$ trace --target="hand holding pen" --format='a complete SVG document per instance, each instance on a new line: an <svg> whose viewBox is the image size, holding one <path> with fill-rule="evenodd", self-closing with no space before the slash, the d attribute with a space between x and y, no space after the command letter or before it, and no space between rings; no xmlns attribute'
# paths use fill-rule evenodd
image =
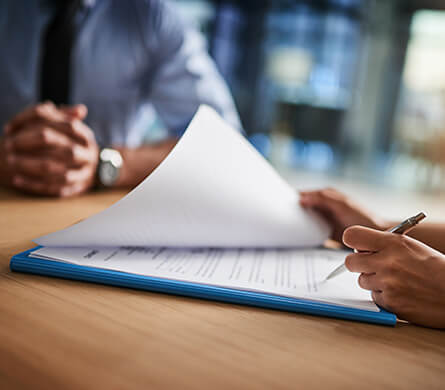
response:
<svg viewBox="0 0 445 390"><path fill-rule="evenodd" d="M346 196L332 189L301 192L300 204L304 207L319 213L333 228L332 239L343 242L349 248L358 250L358 252L349 254L346 258L345 265L349 271L360 274L358 281L360 287L371 292L373 300L382 308L394 313L401 319L426 326L441 328L445 328L445 224L423 224L411 234L416 238L402 234L396 234L384 230L389 226L388 222L378 219Z"/></svg>
<svg viewBox="0 0 445 390"><path fill-rule="evenodd" d="M405 234L423 220L427 216L422 212L412 217L407 219L398 225L388 230L388 232L396 234ZM339 275L347 270L344 262L338 267L331 272L326 278L327 281ZM357 249L353 249L355 253L359 253Z"/></svg>

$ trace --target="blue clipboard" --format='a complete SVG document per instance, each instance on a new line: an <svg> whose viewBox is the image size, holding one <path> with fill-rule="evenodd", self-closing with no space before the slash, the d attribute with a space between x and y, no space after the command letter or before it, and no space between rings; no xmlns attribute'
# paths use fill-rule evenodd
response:
<svg viewBox="0 0 445 390"><path fill-rule="evenodd" d="M259 292L254 292L160 278L133 274L97 268L81 266L62 262L33 258L28 255L41 247L39 246L15 255L10 260L10 270L15 271L36 274L110 285L191 297L252 306L298 313L303 313L392 326L396 324L397 319L395 315L382 309L378 312L374 312L325 303L287 297Z"/></svg>

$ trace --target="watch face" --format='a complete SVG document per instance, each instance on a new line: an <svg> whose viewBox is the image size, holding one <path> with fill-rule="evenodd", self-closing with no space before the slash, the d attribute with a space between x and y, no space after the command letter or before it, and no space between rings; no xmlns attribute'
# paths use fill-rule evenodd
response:
<svg viewBox="0 0 445 390"><path fill-rule="evenodd" d="M102 184L106 186L110 186L114 184L117 180L119 171L110 161L106 161L101 163L99 169L99 178Z"/></svg>
<svg viewBox="0 0 445 390"><path fill-rule="evenodd" d="M115 184L118 179L121 167L122 167L123 161L122 157L118 151L110 148L104 148L100 153L99 158L98 177L102 185L109 187Z"/></svg>

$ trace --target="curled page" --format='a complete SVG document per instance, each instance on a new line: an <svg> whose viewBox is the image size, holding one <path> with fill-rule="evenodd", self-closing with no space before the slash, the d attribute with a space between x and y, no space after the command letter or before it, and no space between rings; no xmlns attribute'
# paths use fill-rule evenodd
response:
<svg viewBox="0 0 445 390"><path fill-rule="evenodd" d="M125 197L107 209L66 229L41 237L34 241L40 245L65 247L112 246L220 247L313 247L322 244L329 234L328 226L316 216L300 208L297 192L289 186L239 132L231 128L214 110L207 106L201 106L188 128L173 150L151 175Z"/></svg>

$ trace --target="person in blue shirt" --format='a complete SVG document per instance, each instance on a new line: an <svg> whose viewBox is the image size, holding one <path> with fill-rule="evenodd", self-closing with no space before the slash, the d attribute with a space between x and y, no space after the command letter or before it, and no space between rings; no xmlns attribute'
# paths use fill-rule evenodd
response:
<svg viewBox="0 0 445 390"><path fill-rule="evenodd" d="M170 151L200 105L207 104L213 107L235 128L242 129L230 92L207 53L203 38L183 22L169 3L159 0L31 0L26 2L13 0L0 0L0 91L0 171L0 182L26 192L48 196L70 196L86 192L98 182L104 186L135 186L149 174ZM169 133L167 139L155 144L144 144L148 120L154 111Z"/></svg>

